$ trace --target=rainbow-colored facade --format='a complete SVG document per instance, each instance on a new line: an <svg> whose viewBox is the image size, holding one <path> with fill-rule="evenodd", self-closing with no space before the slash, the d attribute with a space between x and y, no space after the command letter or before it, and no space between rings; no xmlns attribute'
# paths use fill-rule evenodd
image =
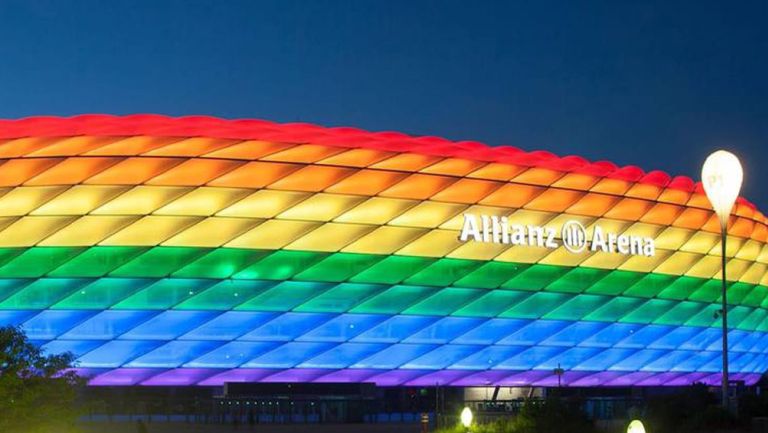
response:
<svg viewBox="0 0 768 433"><path fill-rule="evenodd" d="M375 382L381 385L556 385L553 368L564 368L563 383L570 386L680 385L696 382L719 383L721 331L717 315L720 287L719 225L701 188L690 179L571 157L427 137L251 120L230 121L201 117L88 116L0 121L0 324L21 324L30 337L51 352L72 351L93 385L217 385L235 381ZM753 384L768 367L768 257L766 217L741 198L730 221L728 247L730 369L733 377ZM566 220L654 241L653 255L631 255L587 249L583 251L458 239L466 214L504 217L520 225L559 229Z"/></svg>

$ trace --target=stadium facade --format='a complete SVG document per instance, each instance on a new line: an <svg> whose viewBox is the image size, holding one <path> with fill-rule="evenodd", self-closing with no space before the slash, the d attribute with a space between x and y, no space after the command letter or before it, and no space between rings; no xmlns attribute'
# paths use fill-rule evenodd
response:
<svg viewBox="0 0 768 433"><path fill-rule="evenodd" d="M0 323L18 325L49 352L71 351L92 385L221 385L228 382L372 382L382 386L552 386L560 382L570 386L667 386L719 382L721 365L719 224L699 184L685 177L540 152L386 132L245 120L139 115L25 119L0 122ZM765 216L741 198L730 220L728 245L730 371L733 379L755 383L768 366L767 230Z"/></svg>

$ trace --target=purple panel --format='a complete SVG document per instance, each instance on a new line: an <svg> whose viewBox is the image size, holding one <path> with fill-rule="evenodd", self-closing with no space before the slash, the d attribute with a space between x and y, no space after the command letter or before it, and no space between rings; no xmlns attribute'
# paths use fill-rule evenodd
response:
<svg viewBox="0 0 768 433"><path fill-rule="evenodd" d="M551 374L551 371L538 371L530 370L532 371L508 372L514 374L509 374L505 377L495 382L495 384L500 385L502 384L506 386L527 386L534 382Z"/></svg>
<svg viewBox="0 0 768 433"><path fill-rule="evenodd" d="M400 385L419 376L429 373L432 371L416 370L390 370L369 378L368 381L373 382L380 386L395 386Z"/></svg>
<svg viewBox="0 0 768 433"><path fill-rule="evenodd" d="M747 386L748 385L753 385L757 383L761 378L762 374L750 373L745 373L742 380L744 380Z"/></svg>
<svg viewBox="0 0 768 433"><path fill-rule="evenodd" d="M679 376L684 375L681 373L677 373L667 372L665 373L659 373L653 376L646 379L642 380L637 383L638 386L662 386L667 385L667 383L673 380Z"/></svg>
<svg viewBox="0 0 768 433"><path fill-rule="evenodd" d="M516 371L510 370L485 370L457 380L451 385L458 386L484 386L498 383L504 378L517 373Z"/></svg>
<svg viewBox="0 0 768 433"><path fill-rule="evenodd" d="M99 375L110 371L110 369L85 368L73 368L65 370L65 372L71 371L75 372L78 376L89 379L93 378Z"/></svg>
<svg viewBox="0 0 768 433"><path fill-rule="evenodd" d="M715 386L719 386L721 383L722 374L718 372L719 373L710 374L700 379L700 383L701 382L708 385Z"/></svg>
<svg viewBox="0 0 768 433"><path fill-rule="evenodd" d="M370 369L341 369L319 377L314 380L316 382L327 382L332 383L336 382L349 383L353 383L368 382L370 377L374 375L382 372L382 370Z"/></svg>
<svg viewBox="0 0 768 433"><path fill-rule="evenodd" d="M588 375L573 381L574 382L569 383L570 386L581 387L590 387L601 386L608 382L615 380L626 374L626 373L608 371L606 372L592 372Z"/></svg>
<svg viewBox="0 0 768 433"><path fill-rule="evenodd" d="M685 374L674 379L664 385L671 386L687 386L700 381L700 379L710 374L709 373L703 372L694 372Z"/></svg>
<svg viewBox="0 0 768 433"><path fill-rule="evenodd" d="M656 374L651 372L632 372L605 383L605 386L631 386L646 378L650 377Z"/></svg>
<svg viewBox="0 0 768 433"><path fill-rule="evenodd" d="M406 383L407 386L436 386L434 385L442 386L449 385L458 380L471 374L476 373L476 371L456 370L441 370L414 379Z"/></svg>
<svg viewBox="0 0 768 433"><path fill-rule="evenodd" d="M221 386L226 382L259 382L262 378L274 373L279 370L269 369L251 369L239 368L237 369L228 370L203 380L198 384L204 386Z"/></svg>
<svg viewBox="0 0 768 433"><path fill-rule="evenodd" d="M561 383L563 386L567 386L581 378L592 374L591 372L579 371L565 371L561 378ZM536 386L541 386L554 387L558 386L558 379L556 375L554 375L552 371L546 371L548 375L540 379L533 382L532 384Z"/></svg>
<svg viewBox="0 0 768 433"><path fill-rule="evenodd" d="M141 385L154 386L179 386L194 385L201 381L222 371L219 369L205 369L183 368L178 368L162 373L142 382Z"/></svg>
<svg viewBox="0 0 768 433"><path fill-rule="evenodd" d="M333 371L328 369L287 369L261 379L261 382L310 382L319 377Z"/></svg>
<svg viewBox="0 0 768 433"><path fill-rule="evenodd" d="M141 382L147 378L167 370L163 369L126 368L119 368L107 372L92 379L89 383L89 385L96 386L123 386L134 385Z"/></svg>

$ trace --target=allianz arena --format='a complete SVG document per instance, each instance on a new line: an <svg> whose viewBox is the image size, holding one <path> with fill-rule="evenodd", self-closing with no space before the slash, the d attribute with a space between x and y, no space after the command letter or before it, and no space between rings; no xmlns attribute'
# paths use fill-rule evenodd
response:
<svg viewBox="0 0 768 433"><path fill-rule="evenodd" d="M720 382L721 358L719 222L700 186L689 178L547 153L387 132L202 117L172 118L152 115L94 116L0 120L0 325L18 325L49 353L72 351L91 385L131 385L218 386L228 382L373 382L379 385L550 386L559 383L554 369L562 369L561 383L571 386L669 386ZM768 368L767 220L752 204L740 198L730 220L727 248L731 378L754 384Z"/></svg>

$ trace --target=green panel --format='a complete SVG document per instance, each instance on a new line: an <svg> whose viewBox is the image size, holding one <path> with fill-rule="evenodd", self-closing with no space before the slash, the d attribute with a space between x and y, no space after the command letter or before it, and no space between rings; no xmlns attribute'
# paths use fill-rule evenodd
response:
<svg viewBox="0 0 768 433"><path fill-rule="evenodd" d="M462 306L481 296L486 291L481 289L453 288L446 288L407 309L402 314L433 315L448 315Z"/></svg>
<svg viewBox="0 0 768 433"><path fill-rule="evenodd" d="M84 251L86 248L62 247L38 247L28 249L19 255L13 258L0 268L0 275L5 278L41 277L53 269L70 259Z"/></svg>
<svg viewBox="0 0 768 433"><path fill-rule="evenodd" d="M675 306L676 302L667 300L651 299L646 302L642 305L627 314L618 321L622 322L637 323L642 323L646 324L651 323Z"/></svg>
<svg viewBox="0 0 768 433"><path fill-rule="evenodd" d="M764 332L768 332L768 317L762 321L757 327L756 330L759 331Z"/></svg>
<svg viewBox="0 0 768 433"><path fill-rule="evenodd" d="M280 250L273 253L242 270L234 275L233 278L242 279L286 280L291 278L295 275L326 257L330 255L330 253L298 251L286 251Z"/></svg>
<svg viewBox="0 0 768 433"><path fill-rule="evenodd" d="M626 296L632 296L652 298L671 285L677 277L668 275L658 274L647 274L623 293Z"/></svg>
<svg viewBox="0 0 768 433"><path fill-rule="evenodd" d="M560 278L554 281L546 287L546 290L559 292L572 293L580 293L584 292L598 281L607 276L611 271L593 268L577 267L570 271Z"/></svg>
<svg viewBox="0 0 768 433"><path fill-rule="evenodd" d="M757 329L760 325L768 316L768 312L762 309L754 309L752 313L739 324L739 328L752 331Z"/></svg>
<svg viewBox="0 0 768 433"><path fill-rule="evenodd" d="M265 290L277 284L275 281L255 280L237 280L225 279L227 280L221 281L177 305L174 309L213 310L228 310L256 296Z"/></svg>
<svg viewBox="0 0 768 433"><path fill-rule="evenodd" d="M721 321L718 314L716 318L716 315L720 308L717 304L707 304L700 312L686 321L683 325L690 326L699 326L703 327L716 326L721 326Z"/></svg>
<svg viewBox="0 0 768 433"><path fill-rule="evenodd" d="M720 280L704 280L704 283L687 299L694 301L709 303L714 301L720 298L721 286Z"/></svg>
<svg viewBox="0 0 768 433"><path fill-rule="evenodd" d="M760 285L756 285L752 291L742 300L742 304L746 306L754 307L758 307L762 306L762 303L768 301L767 294L768 296L768 288Z"/></svg>
<svg viewBox="0 0 768 433"><path fill-rule="evenodd" d="M754 285L741 282L735 282L729 286L727 294L727 298L728 304L736 305L741 304L746 296L748 296L755 286Z"/></svg>
<svg viewBox="0 0 768 433"><path fill-rule="evenodd" d="M323 260L295 276L295 279L302 280L318 281L339 282L347 280L361 272L365 269L382 260L384 256L378 255L337 253Z"/></svg>
<svg viewBox="0 0 768 433"><path fill-rule="evenodd" d="M216 282L215 280L190 279L176 279L166 278L158 281L117 304L112 308L119 309L168 309L193 296Z"/></svg>
<svg viewBox="0 0 768 433"><path fill-rule="evenodd" d="M454 312L453 315L457 316L480 317L495 317L531 295L529 292L524 292L505 290L492 290L487 292L483 296Z"/></svg>
<svg viewBox="0 0 768 433"><path fill-rule="evenodd" d="M739 328L741 322L745 320L751 313L753 309L741 306L733 306L728 311L728 324L729 328Z"/></svg>
<svg viewBox="0 0 768 433"><path fill-rule="evenodd" d="M422 299L437 292L439 289L433 287L411 286L398 285L392 287L384 292L369 299L349 311L353 313L395 314L402 311L418 302Z"/></svg>
<svg viewBox="0 0 768 433"><path fill-rule="evenodd" d="M462 277L478 267L483 262L471 260L447 259L442 259L429 266L406 280L406 284L440 286L449 286Z"/></svg>
<svg viewBox="0 0 768 433"><path fill-rule="evenodd" d="M0 301L6 298L14 293L23 287L35 281L34 279L0 279Z"/></svg>
<svg viewBox="0 0 768 433"><path fill-rule="evenodd" d="M573 321L580 320L607 302L609 298L597 295L580 295L573 298L551 312L544 315L543 319L562 320L569 320Z"/></svg>
<svg viewBox="0 0 768 433"><path fill-rule="evenodd" d="M534 294L518 304L499 315L499 317L526 318L531 319L535 319L539 318L573 298L573 295L545 292L539 292Z"/></svg>
<svg viewBox="0 0 768 433"><path fill-rule="evenodd" d="M681 325L704 309L706 304L688 301L684 301L676 304L675 306L660 317L652 322L656 324L669 325Z"/></svg>
<svg viewBox="0 0 768 433"><path fill-rule="evenodd" d="M240 305L234 309L239 310L276 311L289 311L301 304L310 298L318 295L329 289L332 285L323 283L287 281L280 283L272 288Z"/></svg>
<svg viewBox="0 0 768 433"><path fill-rule="evenodd" d="M436 259L424 257L400 256L389 256L365 270L349 279L353 282L387 284L397 284L434 262Z"/></svg>
<svg viewBox="0 0 768 433"><path fill-rule="evenodd" d="M122 277L167 277L196 258L211 250L207 249L175 247L156 247L140 255L129 262L113 271L109 276Z"/></svg>
<svg viewBox="0 0 768 433"><path fill-rule="evenodd" d="M0 266L1 266L8 262L8 261L26 251L26 248L0 248Z"/></svg>
<svg viewBox="0 0 768 433"><path fill-rule="evenodd" d="M60 278L56 279L41 279L33 282L15 293L0 303L0 309L44 309L91 281L87 279L77 279Z"/></svg>
<svg viewBox="0 0 768 433"><path fill-rule="evenodd" d="M102 277L118 267L123 265L138 255L150 248L142 247L121 247L93 247L74 258L64 263L49 273L49 276L58 277Z"/></svg>
<svg viewBox="0 0 768 433"><path fill-rule="evenodd" d="M219 248L197 259L173 273L173 277L188 278L228 278L250 264L268 255L272 251L262 250L223 248Z"/></svg>
<svg viewBox="0 0 768 433"><path fill-rule="evenodd" d="M593 312L585 316L582 320L593 321L598 321L615 322L617 321L647 301L645 299L624 297L618 297L611 299L601 307L600 307Z"/></svg>
<svg viewBox="0 0 768 433"><path fill-rule="evenodd" d="M342 283L296 307L294 311L309 312L333 312L340 313L345 312L367 298L375 294L382 292L389 286L370 284Z"/></svg>
<svg viewBox="0 0 768 433"><path fill-rule="evenodd" d="M666 288L659 293L657 297L664 299L682 300L687 299L701 287L705 280L697 278L688 277L679 277Z"/></svg>
<svg viewBox="0 0 768 433"><path fill-rule="evenodd" d="M484 264L475 270L454 283L459 286L468 287L487 288L485 289L497 288L517 274L528 268L528 265L522 264L503 262L499 262L491 261Z"/></svg>
<svg viewBox="0 0 768 433"><path fill-rule="evenodd" d="M607 276L597 282L586 290L585 292L591 294L614 295L618 295L639 281L644 275L640 273L619 270L615 270L610 272Z"/></svg>
<svg viewBox="0 0 768 433"><path fill-rule="evenodd" d="M83 287L53 306L54 309L106 309L117 303L144 287L156 281L151 279L106 278L102 278L95 281L88 285Z"/></svg>
<svg viewBox="0 0 768 433"><path fill-rule="evenodd" d="M502 285L503 288L518 290L527 290L536 291L541 290L549 285L554 281L569 272L572 268L566 267L547 265L532 265L527 269L518 274Z"/></svg>

